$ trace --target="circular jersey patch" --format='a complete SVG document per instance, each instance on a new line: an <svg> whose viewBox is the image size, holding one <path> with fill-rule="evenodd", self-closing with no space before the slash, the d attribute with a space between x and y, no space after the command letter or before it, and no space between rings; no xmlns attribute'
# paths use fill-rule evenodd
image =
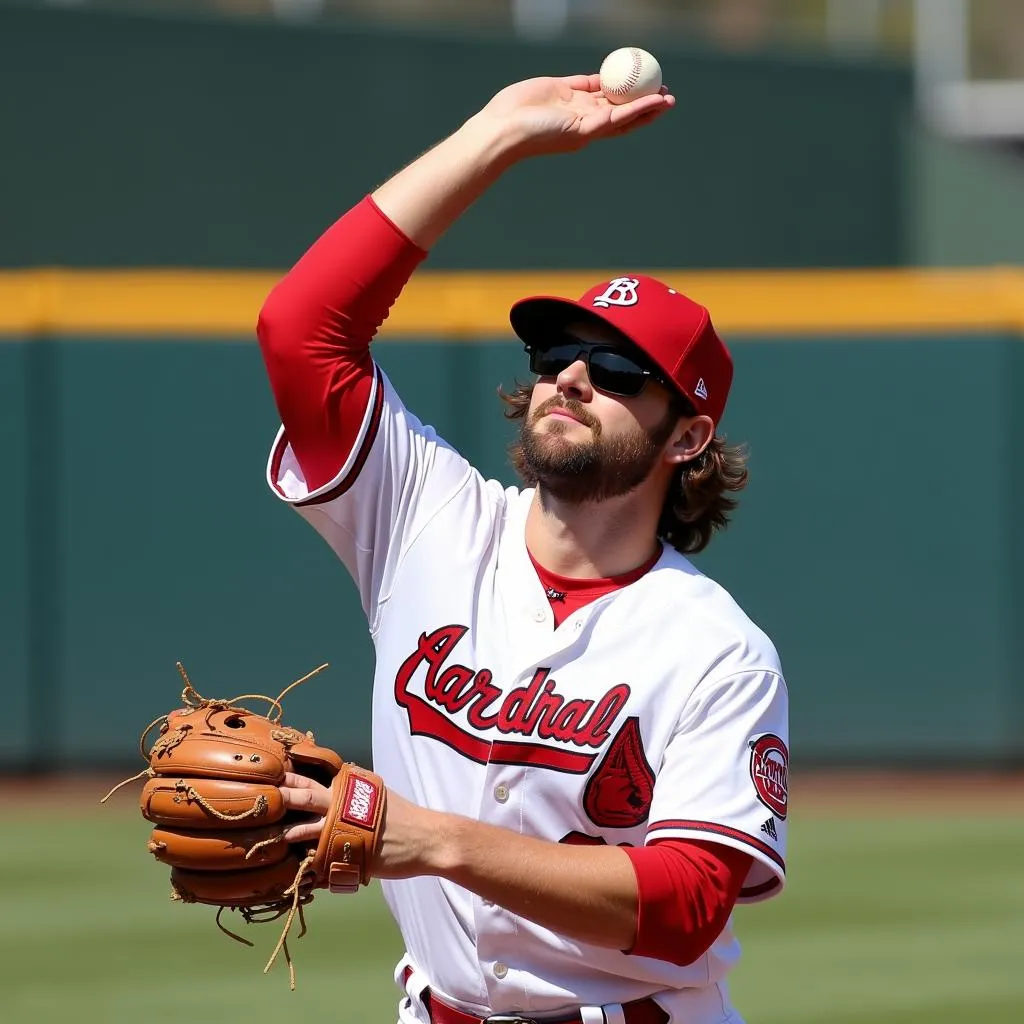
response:
<svg viewBox="0 0 1024 1024"><path fill-rule="evenodd" d="M759 800L781 819L786 819L788 807L788 751L786 745L779 737L772 734L767 734L751 743L751 753L750 774Z"/></svg>

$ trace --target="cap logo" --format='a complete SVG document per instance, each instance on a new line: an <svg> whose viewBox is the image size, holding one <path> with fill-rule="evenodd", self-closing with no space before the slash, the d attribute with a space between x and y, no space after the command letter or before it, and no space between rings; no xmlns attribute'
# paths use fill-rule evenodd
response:
<svg viewBox="0 0 1024 1024"><path fill-rule="evenodd" d="M704 400L707 400L708 396L707 388L703 378L699 379L694 391L695 395Z"/></svg>
<svg viewBox="0 0 1024 1024"><path fill-rule="evenodd" d="M607 308L612 305L621 306L631 306L638 303L638 297L637 290L640 283L638 279L623 277L611 280L604 293L593 300L593 305L598 307Z"/></svg>

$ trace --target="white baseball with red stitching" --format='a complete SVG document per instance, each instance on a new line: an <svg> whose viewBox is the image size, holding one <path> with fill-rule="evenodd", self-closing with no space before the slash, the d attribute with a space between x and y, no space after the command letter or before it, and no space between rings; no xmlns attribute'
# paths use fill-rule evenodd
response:
<svg viewBox="0 0 1024 1024"><path fill-rule="evenodd" d="M602 63L599 74L602 92L611 103L620 104L656 93L660 90L662 83L662 70L656 58L649 52L637 47L623 47L611 52Z"/></svg>

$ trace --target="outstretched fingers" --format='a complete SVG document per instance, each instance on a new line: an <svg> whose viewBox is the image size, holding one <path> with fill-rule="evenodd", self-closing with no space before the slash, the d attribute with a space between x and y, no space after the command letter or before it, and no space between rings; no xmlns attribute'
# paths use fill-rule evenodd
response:
<svg viewBox="0 0 1024 1024"><path fill-rule="evenodd" d="M616 127L623 127L637 121L642 118L645 123L653 117L666 111L675 105L675 97L666 91L640 98L613 107L610 116L610 123Z"/></svg>
<svg viewBox="0 0 1024 1024"><path fill-rule="evenodd" d="M324 815L329 808L331 796L328 788L308 777L292 773L285 773L284 784L279 787L285 806L291 809Z"/></svg>
<svg viewBox="0 0 1024 1024"><path fill-rule="evenodd" d="M285 774L283 784L278 787L282 795L283 802L287 808L317 816L314 820L309 820L297 823L286 828L283 833L285 840L290 843L318 841L325 822L325 816L330 806L331 792L329 788L306 776L289 772Z"/></svg>

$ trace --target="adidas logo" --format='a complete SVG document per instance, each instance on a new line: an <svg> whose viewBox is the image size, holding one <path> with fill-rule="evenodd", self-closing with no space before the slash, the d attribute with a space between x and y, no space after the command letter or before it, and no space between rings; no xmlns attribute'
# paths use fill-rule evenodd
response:
<svg viewBox="0 0 1024 1024"><path fill-rule="evenodd" d="M698 382L695 388L695 395L704 400L707 400L708 396L707 387L702 377Z"/></svg>
<svg viewBox="0 0 1024 1024"><path fill-rule="evenodd" d="M769 817L761 826L760 830L767 835L773 840L778 841L778 837L776 829L774 817Z"/></svg>

